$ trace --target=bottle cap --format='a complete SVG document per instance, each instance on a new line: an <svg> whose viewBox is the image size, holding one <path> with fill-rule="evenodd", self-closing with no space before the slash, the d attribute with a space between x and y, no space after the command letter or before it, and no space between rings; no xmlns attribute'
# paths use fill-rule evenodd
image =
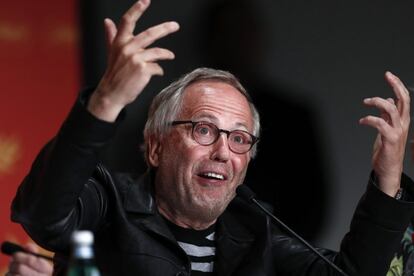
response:
<svg viewBox="0 0 414 276"><path fill-rule="evenodd" d="M94 237L92 232L87 230L83 230L79 231L74 231L72 235L72 242L76 244L86 245L90 245L93 244L94 240Z"/></svg>

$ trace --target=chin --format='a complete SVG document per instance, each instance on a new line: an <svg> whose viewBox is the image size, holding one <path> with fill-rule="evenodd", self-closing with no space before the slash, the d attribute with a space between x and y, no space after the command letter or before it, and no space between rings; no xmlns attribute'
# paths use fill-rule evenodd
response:
<svg viewBox="0 0 414 276"><path fill-rule="evenodd" d="M211 198L207 196L203 196L201 197L196 197L196 199L193 203L192 210L195 215L201 220L207 221L211 221L217 219L224 211L227 207L232 198Z"/></svg>

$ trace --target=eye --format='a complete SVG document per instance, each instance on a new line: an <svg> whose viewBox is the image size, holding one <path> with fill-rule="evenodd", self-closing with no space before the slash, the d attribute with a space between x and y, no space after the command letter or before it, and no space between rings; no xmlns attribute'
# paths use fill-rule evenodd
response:
<svg viewBox="0 0 414 276"><path fill-rule="evenodd" d="M195 132L198 134L196 135L204 136L208 136L212 135L212 127L207 124L206 124L200 123L202 124L197 125L195 129Z"/></svg>
<svg viewBox="0 0 414 276"><path fill-rule="evenodd" d="M249 144L251 143L250 138L246 133L240 132L232 132L230 137L231 141L237 144Z"/></svg>
<svg viewBox="0 0 414 276"><path fill-rule="evenodd" d="M208 127L200 127L199 129L199 133L203 135L208 135L209 133L210 132Z"/></svg>

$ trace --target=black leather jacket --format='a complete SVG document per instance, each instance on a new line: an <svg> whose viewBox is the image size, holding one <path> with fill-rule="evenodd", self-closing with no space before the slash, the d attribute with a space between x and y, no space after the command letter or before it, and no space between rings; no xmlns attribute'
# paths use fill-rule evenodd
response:
<svg viewBox="0 0 414 276"><path fill-rule="evenodd" d="M74 229L92 229L95 233L96 259L104 275L143 275L147 276L190 275L189 259L180 247L157 210L152 191L151 172L139 177L125 174L112 174L99 163L98 154L114 134L116 126L96 119L78 101L58 134L39 154L29 174L20 187L12 205L12 220L21 223L34 240L46 248L56 252L57 256L67 256L69 252L69 236ZM337 275L333 270L298 242L283 233L254 207L236 197L217 221L217 230L215 271L218 276L236 275L240 276L289 275ZM324 254L351 275L385 275L391 259L414 212L414 204L396 200L385 195L370 181L367 191L358 205L348 234L344 237L339 253L321 249ZM63 263L56 263L56 275L63 271ZM411 180L404 178L404 186Z"/></svg>

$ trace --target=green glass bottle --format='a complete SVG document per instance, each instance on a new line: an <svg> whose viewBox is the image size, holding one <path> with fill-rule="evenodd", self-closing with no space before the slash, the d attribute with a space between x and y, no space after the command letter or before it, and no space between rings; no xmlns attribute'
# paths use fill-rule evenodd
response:
<svg viewBox="0 0 414 276"><path fill-rule="evenodd" d="M75 231L72 236L72 256L71 261L68 268L67 276L99 276L101 275L98 268L95 263L94 256L93 246L94 238L92 232L88 231Z"/></svg>

